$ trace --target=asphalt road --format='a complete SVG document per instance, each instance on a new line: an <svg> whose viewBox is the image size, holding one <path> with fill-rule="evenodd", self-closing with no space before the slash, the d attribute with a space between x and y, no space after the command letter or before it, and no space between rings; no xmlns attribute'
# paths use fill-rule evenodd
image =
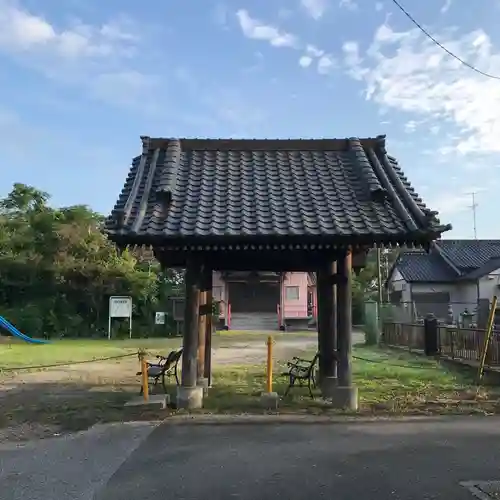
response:
<svg viewBox="0 0 500 500"><path fill-rule="evenodd" d="M475 498L460 482L474 480L500 480L500 419L475 417L418 422L393 422L310 424L181 425L164 424L156 428L118 469L96 496L97 500L148 500L153 498L235 500L307 499L370 500L425 500L429 499L468 500Z"/></svg>

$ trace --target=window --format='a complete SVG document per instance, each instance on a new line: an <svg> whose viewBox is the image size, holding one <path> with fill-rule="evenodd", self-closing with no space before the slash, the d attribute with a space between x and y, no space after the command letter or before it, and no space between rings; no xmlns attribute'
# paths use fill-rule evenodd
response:
<svg viewBox="0 0 500 500"><path fill-rule="evenodd" d="M299 298L299 287L297 286L286 286L285 289L285 299L288 300L298 300Z"/></svg>

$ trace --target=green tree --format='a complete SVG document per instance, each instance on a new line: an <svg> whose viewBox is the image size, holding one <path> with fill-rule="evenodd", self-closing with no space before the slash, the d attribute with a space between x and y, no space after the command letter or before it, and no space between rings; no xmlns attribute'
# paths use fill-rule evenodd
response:
<svg viewBox="0 0 500 500"><path fill-rule="evenodd" d="M139 334L150 334L154 313L160 301L166 301L177 286L168 276L170 271L162 272L149 249L129 249L119 253L114 245L108 241L102 230L104 217L84 205L56 208L48 206L49 195L31 186L16 183L10 193L0 201L0 314L6 317L29 335L38 336L101 336L106 334L108 319L108 303L110 295L132 295L134 306L134 330Z"/></svg>

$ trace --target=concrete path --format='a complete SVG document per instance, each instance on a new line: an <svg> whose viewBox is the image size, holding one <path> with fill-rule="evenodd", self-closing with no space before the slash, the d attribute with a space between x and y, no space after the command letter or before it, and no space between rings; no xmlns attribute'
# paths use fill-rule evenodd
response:
<svg viewBox="0 0 500 500"><path fill-rule="evenodd" d="M295 425L258 424L230 425L179 425L165 424L157 428L118 470L107 484L96 496L96 500L144 500L154 498L240 500L302 499L377 500L471 500L476 497L459 482L500 480L500 420L496 418L459 418L418 422L390 422Z"/></svg>
<svg viewBox="0 0 500 500"><path fill-rule="evenodd" d="M90 500L94 498L94 492L105 484L112 475L137 447L152 432L156 425L152 423L134 423L97 426L85 432L67 436L23 443L0 444L0 500Z"/></svg>

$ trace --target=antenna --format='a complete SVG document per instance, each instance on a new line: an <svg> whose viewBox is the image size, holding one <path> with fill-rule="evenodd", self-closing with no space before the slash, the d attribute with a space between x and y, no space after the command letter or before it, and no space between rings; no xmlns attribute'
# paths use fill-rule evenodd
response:
<svg viewBox="0 0 500 500"><path fill-rule="evenodd" d="M474 239L477 239L477 229L476 210L478 206L476 202L475 195L476 197L477 192L472 192L468 194L470 194L472 198L472 205L469 207L472 209L473 215L473 225Z"/></svg>

